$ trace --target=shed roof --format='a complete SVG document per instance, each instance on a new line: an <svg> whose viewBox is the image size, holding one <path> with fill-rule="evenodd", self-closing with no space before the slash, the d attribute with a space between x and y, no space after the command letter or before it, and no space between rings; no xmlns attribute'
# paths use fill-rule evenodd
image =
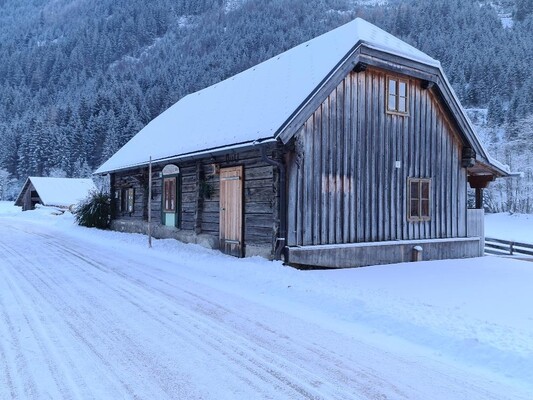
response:
<svg viewBox="0 0 533 400"><path fill-rule="evenodd" d="M106 173L146 165L151 157L154 162L218 150L223 148L250 145L256 141L274 140L293 115L304 106L307 100L323 83L360 45L422 64L442 72L439 62L419 50L361 18L352 21L214 85L184 97L149 123L94 173ZM444 78L444 85L449 83ZM478 140L473 133L473 140ZM483 148L478 141L478 148Z"/></svg>
<svg viewBox="0 0 533 400"><path fill-rule="evenodd" d="M28 177L15 203L17 205L21 205L23 194L28 187L30 183L34 186L40 198L44 205L51 206L68 207L79 202L88 196L90 191L97 190L92 179L64 178L42 177Z"/></svg>

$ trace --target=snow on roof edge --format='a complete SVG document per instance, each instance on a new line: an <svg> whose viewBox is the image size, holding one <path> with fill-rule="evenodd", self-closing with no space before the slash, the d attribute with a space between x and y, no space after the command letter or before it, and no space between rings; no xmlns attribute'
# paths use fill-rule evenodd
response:
<svg viewBox="0 0 533 400"><path fill-rule="evenodd" d="M152 164L158 164L175 160L182 160L196 157L208 154L214 154L234 149L240 149L252 146L258 146L262 144L278 142L276 138L259 138L251 141L213 148L199 150L199 151L181 154L156 159L152 159ZM149 164L150 160L148 160L124 166L120 168L100 171L103 165L96 170L92 175L104 175L110 173L126 170L147 165Z"/></svg>
<svg viewBox="0 0 533 400"><path fill-rule="evenodd" d="M379 46L371 43L364 40L359 41L366 47L396 56L409 60L412 60L420 63L426 65L441 68L441 62L427 55L425 56L428 58L424 58L413 55L409 57L405 54L387 46Z"/></svg>
<svg viewBox="0 0 533 400"><path fill-rule="evenodd" d="M413 46L378 27L360 18L355 19L330 31L311 39L222 81L184 97L149 123L122 148L96 170L97 174L125 168L129 165L143 165L143 158L139 152L146 143L147 131L159 138L169 136L169 130L165 126L174 128L180 126L182 132L193 132L199 140L183 148L184 152L180 152L182 145L173 145L175 149L174 154L183 154L205 148L211 135L215 134L219 139L216 147L239 142L243 139L251 140L269 133L274 137L295 112L304 104L307 97L335 67L339 61L345 58L359 41L370 47L431 66L439 65L437 61ZM277 106L268 105L268 112L259 113L254 111L264 103L241 92L247 100L251 100L247 111L253 123L243 123L242 118L236 118L235 113L221 114L216 112L213 99L230 93L229 88L235 92L243 88L243 83L250 82L250 74L264 83L265 69L275 73L277 78L285 78L284 83L291 82L290 94L267 90L271 95L276 94ZM191 130L190 122L187 118L191 111L197 110L200 103L204 104L203 113L215 112L211 119L217 120L223 128L215 127L209 123L202 123L202 129ZM169 156L162 151L144 146L144 149L163 158ZM301 72L310 73L308 84L303 84L301 76L307 76ZM145 130L143 139L136 138ZM205 93L207 102L199 98ZM302 66L306 67L305 71L301 70ZM176 114L181 118L176 120ZM161 133L162 128L167 133ZM270 87L272 82L268 80ZM201 146L193 148L197 144Z"/></svg>
<svg viewBox="0 0 533 400"><path fill-rule="evenodd" d="M44 205L65 206L67 207L84 199L92 190L96 190L96 186L91 178L66 178L44 177L37 177L33 176L27 178L35 188ZM22 191L24 191L25 185Z"/></svg>

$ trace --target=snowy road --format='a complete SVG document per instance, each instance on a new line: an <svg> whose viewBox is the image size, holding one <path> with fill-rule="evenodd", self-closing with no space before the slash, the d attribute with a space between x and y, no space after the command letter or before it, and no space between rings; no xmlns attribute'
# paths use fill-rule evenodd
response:
<svg viewBox="0 0 533 400"><path fill-rule="evenodd" d="M405 353L394 353L366 343L362 338L348 336L324 326L314 324L303 316L299 318L201 282L187 271L187 260L177 254L174 262L155 254L149 259L144 251L136 252L109 242L86 241L45 225L0 217L0 399L138 398L143 399L402 399L527 399L527 396L480 376L419 356L407 357Z"/></svg>

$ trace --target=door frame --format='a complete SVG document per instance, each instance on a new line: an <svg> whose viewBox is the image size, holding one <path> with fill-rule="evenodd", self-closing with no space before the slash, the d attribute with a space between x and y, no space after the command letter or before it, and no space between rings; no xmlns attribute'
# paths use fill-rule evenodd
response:
<svg viewBox="0 0 533 400"><path fill-rule="evenodd" d="M175 173L166 175L162 175L161 182L161 225L166 226L173 226L180 229L181 219L181 173ZM164 184L165 180L170 178L175 178L175 194L174 192L175 200L175 209L174 213L168 212L165 211L165 188ZM174 225L166 225L165 220L166 214L174 214Z"/></svg>
<svg viewBox="0 0 533 400"><path fill-rule="evenodd" d="M244 165L238 165L229 167L221 168L219 173L220 185L219 208L219 247L222 252L239 257L244 257L244 241ZM225 239L228 234L228 230L226 226L226 222L227 202L232 200L225 198L226 190L224 190L225 182L230 182L233 181L239 181L241 184L236 186L236 190L231 197L238 201L234 210L231 210L236 213L234 230L237 237L229 239ZM234 172L237 174L228 178L230 179L224 179L222 174Z"/></svg>

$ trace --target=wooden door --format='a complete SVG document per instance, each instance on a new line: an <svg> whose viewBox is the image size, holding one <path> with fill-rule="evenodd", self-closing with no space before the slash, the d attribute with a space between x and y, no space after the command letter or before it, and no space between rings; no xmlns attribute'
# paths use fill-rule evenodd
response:
<svg viewBox="0 0 533 400"><path fill-rule="evenodd" d="M219 234L220 242L220 248L224 253L239 257L243 257L243 166L224 168L220 169L220 230Z"/></svg>

